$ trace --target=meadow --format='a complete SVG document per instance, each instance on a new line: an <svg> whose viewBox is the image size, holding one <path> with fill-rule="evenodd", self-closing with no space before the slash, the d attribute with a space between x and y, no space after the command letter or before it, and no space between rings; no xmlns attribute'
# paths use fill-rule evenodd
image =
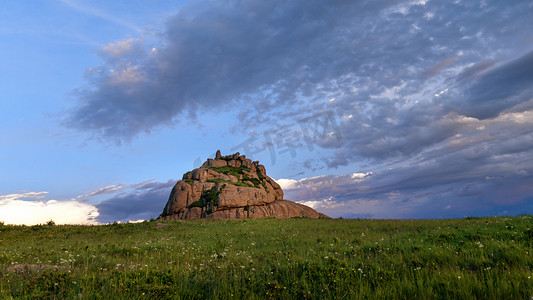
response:
<svg viewBox="0 0 533 300"><path fill-rule="evenodd" d="M0 299L18 298L145 299L171 298L184 299L218 298L223 299L303 299L381 299L530 299L533 295L533 216L524 215L516 217L473 218L446 220L392 220L290 219L228 220L227 221L203 220L172 222L151 222L92 226L60 226L56 225L20 226L0 225Z"/></svg>

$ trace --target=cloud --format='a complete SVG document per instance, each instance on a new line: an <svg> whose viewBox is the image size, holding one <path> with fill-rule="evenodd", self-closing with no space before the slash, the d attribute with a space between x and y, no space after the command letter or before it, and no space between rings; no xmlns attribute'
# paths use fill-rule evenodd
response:
<svg viewBox="0 0 533 300"><path fill-rule="evenodd" d="M325 3L320 1L230 1L191 2L166 21L166 29L160 39L145 36L127 39L105 46L100 52L102 65L87 70L87 85L77 91L77 101L67 114L65 125L108 139L128 140L140 134L166 126L173 126L181 120L194 121L203 111L224 109L238 116L235 133L281 128L323 110L337 115L338 139L326 136L314 142L325 155L313 158L314 162L322 160L324 167L363 170L362 175L352 176L353 170L344 175L301 179L285 178L279 182L297 201L314 201L345 202L344 211L363 209L362 215L377 215L381 209L384 215L397 216L430 212L449 215L478 212L501 211L503 206L526 205L525 183L531 178L517 175L516 168L530 175L532 166L527 151L532 145L531 113L533 109L533 53L527 28L533 27L531 4L524 1L505 2L486 0L485 5L472 1L338 1ZM126 194L108 203L109 217L126 202ZM495 200L495 195L515 191L523 191L511 200ZM131 196L143 205L144 193L157 192L146 189Z"/></svg>
<svg viewBox="0 0 533 300"><path fill-rule="evenodd" d="M56 224L99 224L96 220L99 215L97 208L90 204L78 201L70 200L42 200L47 193L45 192L28 192L24 193L4 195L0 196L0 221L6 224L23 225L45 224L52 219Z"/></svg>
<svg viewBox="0 0 533 300"><path fill-rule="evenodd" d="M76 199L84 199L101 195L111 194L116 193L122 190L142 187L147 186L149 186L149 183L155 180L157 178L153 178L139 183L127 185L123 184L120 184L112 185L96 189L96 190L88 192L84 194L77 196Z"/></svg>
<svg viewBox="0 0 533 300"><path fill-rule="evenodd" d="M458 59L458 57L451 57L439 63L438 63L425 71L420 75L424 78L427 79L436 75L440 73L450 65Z"/></svg>
<svg viewBox="0 0 533 300"><path fill-rule="evenodd" d="M533 67L533 52L494 67L495 62L482 62L462 68L457 74L444 78L450 88L442 88L433 99L410 101L401 101L393 100L391 94L383 96L373 104L368 104L358 112L351 112L351 117L340 123L341 130L344 140L342 147L338 147L333 158L329 158L328 165L334 167L345 165L360 159L367 159L380 162L401 157L412 157L431 147L465 132L474 140L477 135L483 136L485 132L473 129L484 127L483 119L495 126L502 126L501 117L518 118L524 122L524 117L533 106ZM512 127L506 126L511 135L520 135L526 129L516 121ZM493 139L492 143L499 144L506 140L509 136L496 135L503 139ZM409 99L409 96L402 95L403 99ZM458 82L454 86L452 81Z"/></svg>
<svg viewBox="0 0 533 300"><path fill-rule="evenodd" d="M161 183L157 182L145 182L133 185L127 190L116 195L110 197L102 201L96 205L100 214L98 220L103 223L106 223L118 221L125 222L137 220L148 220L152 218L157 218L162 211L168 199L171 190L175 183L174 179Z"/></svg>
<svg viewBox="0 0 533 300"><path fill-rule="evenodd" d="M0 195L0 201L10 201L22 199L42 199L49 192L26 192L22 193L4 195Z"/></svg>
<svg viewBox="0 0 533 300"><path fill-rule="evenodd" d="M286 190L285 198L321 208L322 212L332 216L386 218L462 217L468 216L530 213L533 209L531 189L533 162L530 152L533 146L533 131L530 125L533 121L533 110L516 113L503 113L492 119L482 120L471 118L464 120L468 125L458 134L451 136L405 160L401 160L381 165L374 165L374 170L338 176L329 175L291 181L293 189ZM364 177L361 181L357 180L361 174L371 174Z"/></svg>
<svg viewBox="0 0 533 300"><path fill-rule="evenodd" d="M483 119L495 117L502 112L519 104L533 99L533 51L532 51L516 59L512 60L481 75L473 82L468 84L460 94L455 93L449 97L452 104L458 107L460 112L465 115Z"/></svg>
<svg viewBox="0 0 533 300"><path fill-rule="evenodd" d="M318 211L326 211L331 212L333 208L334 209L336 208L345 206L345 204L341 202L339 202L333 201L333 197L331 196L321 200L316 200L300 202L300 203L308 206Z"/></svg>
<svg viewBox="0 0 533 300"><path fill-rule="evenodd" d="M155 182L154 178L133 184L118 184L99 188L68 200L51 200L45 199L48 192L27 192L4 195L0 195L0 222L7 224L25 225L44 224L51 220L58 224L94 224L109 223L117 221L124 222L146 220L157 217L162 211L175 181L171 180L164 182Z"/></svg>
<svg viewBox="0 0 533 300"><path fill-rule="evenodd" d="M381 114L402 113L401 102L417 97L427 102L421 92L432 89L444 69L461 62L447 73L461 72L461 66L478 64L494 54L494 47L499 46L498 53L508 53L513 49L511 41L527 37L520 28L532 23L522 12L530 9L526 3L504 4L496 2L481 8L473 3L440 3L409 1L337 2L303 1L284 2L270 1L211 1L188 4L167 21L165 34L159 39L142 37L120 41L103 47L100 53L104 63L87 71L88 85L77 90L78 104L71 109L65 122L68 126L89 131L99 136L127 140L143 132L149 132L162 126L173 126L181 117L192 116L203 110L224 106L229 107L240 100L248 105L231 106L248 112L242 120L248 128L259 116L266 121L276 118L289 118L297 112L304 115L318 108L321 102L334 98L336 109L355 113L354 121L361 123L368 117L379 118ZM400 85L404 87L396 95L400 103L369 97ZM487 85L493 90L499 86L511 92L503 82L496 82L496 75L470 88L472 93ZM491 9L499 9L501 13L493 14ZM423 18L430 12L434 18ZM422 78L432 78L427 84Z"/></svg>
<svg viewBox="0 0 533 300"><path fill-rule="evenodd" d="M163 125L173 124L177 116L186 112L195 113L199 109L228 105L239 100L252 98L257 107L273 107L282 103L299 102L296 96L319 92L318 88L345 76L351 77L352 72L361 66L364 55L360 58L347 51L352 47L344 41L360 38L361 32L358 19L364 18L367 13L375 14L389 5L381 0L368 5L340 3L328 5L319 1L265 2L213 1L206 4L189 5L182 8L178 14L168 20L164 39L153 43L164 45L153 52L153 46L147 46L133 57L129 51L123 53L123 59L119 62L109 58L116 57L115 52L102 51L104 62L102 66L88 70L89 86L78 91L79 104L71 112L65 123L80 129L92 131L108 137L128 138L142 132L146 132ZM117 79L117 74L135 72L136 85L129 85ZM118 48L122 41L113 46L108 45L105 49ZM354 33L345 29L354 27ZM333 57L337 57L336 61L328 61Z"/></svg>
<svg viewBox="0 0 533 300"><path fill-rule="evenodd" d="M283 190L288 190L298 188L300 185L299 181L292 179L286 179L283 178L275 180L280 186L282 189Z"/></svg>

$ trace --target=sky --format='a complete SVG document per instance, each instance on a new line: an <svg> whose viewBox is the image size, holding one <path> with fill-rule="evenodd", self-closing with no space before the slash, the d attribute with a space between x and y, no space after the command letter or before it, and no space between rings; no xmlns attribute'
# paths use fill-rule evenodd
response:
<svg viewBox="0 0 533 300"><path fill-rule="evenodd" d="M0 222L7 224L41 224L53 219L58 224L97 224L155 219L162 211L174 184L184 173L197 167L220 148L223 155L239 152L264 164L269 175L283 187L286 199L305 204L334 218L461 218L467 216L495 216L533 213L533 36L533 3L529 1L464 0L286 1L233 0L181 1L22 0L0 2Z"/></svg>

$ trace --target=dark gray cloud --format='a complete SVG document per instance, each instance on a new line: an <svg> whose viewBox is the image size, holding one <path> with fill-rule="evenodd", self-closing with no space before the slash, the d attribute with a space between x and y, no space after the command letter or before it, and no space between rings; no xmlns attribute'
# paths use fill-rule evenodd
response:
<svg viewBox="0 0 533 300"><path fill-rule="evenodd" d="M489 71L477 78L466 87L459 90L460 94L454 93L449 97L452 105L456 105L462 114L482 119L495 117L503 111L513 107L521 103L532 99L533 91L533 51L517 59L511 61Z"/></svg>
<svg viewBox="0 0 533 300"><path fill-rule="evenodd" d="M457 215L471 202L471 211L501 211L498 205L514 206L509 199L502 204L493 196L525 190L533 168L528 150L532 149L533 75L532 34L525 28L533 28L533 4L526 1L307 1L229 1L193 2L167 21L166 29L159 40L144 38L125 40L101 49L102 65L87 71L88 85L77 90L77 101L65 121L69 126L111 139L126 140L162 126L172 126L181 118L193 119L204 111L224 108L238 115L234 132L278 128L320 111L330 111L336 113L341 139L326 138L315 143L331 155L322 158L328 169L365 164L375 175L362 182L345 182L346 177L331 177L331 186L321 186L305 197L294 196L303 201L317 201L334 196L329 203L352 203L358 198L382 205L381 210L404 208L403 215L446 208L448 215ZM513 198L525 207L526 191ZM118 198L109 203L127 203L126 199Z"/></svg>
<svg viewBox="0 0 533 300"><path fill-rule="evenodd" d="M264 114L286 112L288 106L303 106L312 109L308 101L343 95L346 105L356 102L368 102L368 96L408 81L410 90L419 90L423 82L419 80L421 74L434 76L455 62L469 63L494 54L492 48L496 44L516 46L516 41L527 36L522 29L532 22L524 12L531 9L529 4L519 1L501 3L488 1L486 5L471 2L441 3L433 1L377 1L363 2L341 1L328 2L318 1L246 1L193 2L168 21L162 40L132 39L104 47L101 52L104 65L87 70L88 85L78 90L78 103L70 112L66 122L70 126L109 137L129 138L141 132L148 132L158 127L175 123L177 117L245 100L252 110ZM353 88L366 89L359 94L353 92Z"/></svg>
<svg viewBox="0 0 533 300"><path fill-rule="evenodd" d="M135 188L112 197L103 201L96 206L100 214L98 218L98 222L106 223L118 221L124 222L140 220L148 220L152 218L157 218L162 211L168 199L171 190L176 181L170 180L167 182L160 183L156 182L150 182L135 187Z"/></svg>
<svg viewBox="0 0 533 300"><path fill-rule="evenodd" d="M473 126L482 126L480 120L496 120L500 114L512 112L529 112L533 95L533 51L523 56L490 69L494 62L482 61L464 69L460 74L444 79L445 84L432 95L426 95L426 100L417 100L410 103L394 98L399 96L395 95L377 99L370 104L365 105L371 109L361 107L353 113L354 117L341 124L342 134L345 139L343 146L338 148L335 156L328 161L331 168L361 159L370 159L374 161L381 161L393 158L414 156L426 148L444 141L458 134L468 131L475 136L477 131L471 131ZM506 139L522 133L524 129L517 124L507 129L511 135L502 138ZM495 145L501 144L505 140L493 139ZM406 95L403 99L411 97Z"/></svg>
<svg viewBox="0 0 533 300"><path fill-rule="evenodd" d="M446 139L437 145L426 149L404 161L398 161L374 170L374 174L363 179L351 174L339 176L326 176L301 180L285 193L287 198L313 205L318 209L335 216L354 217L398 218L413 217L457 217L487 215L530 213L533 211L532 199L533 185L533 158L530 153L533 148L533 111L523 113L507 113L490 120L469 119L471 129Z"/></svg>

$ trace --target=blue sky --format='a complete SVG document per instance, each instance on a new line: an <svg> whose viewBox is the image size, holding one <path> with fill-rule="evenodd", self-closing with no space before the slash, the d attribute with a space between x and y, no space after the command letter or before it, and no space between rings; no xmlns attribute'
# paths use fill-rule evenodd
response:
<svg viewBox="0 0 533 300"><path fill-rule="evenodd" d="M392 218L436 218L533 213L533 48L533 4L526 1L332 1L109 1L61 0L55 1L4 1L0 6L0 177L0 222L19 224L43 223L52 218L59 223L100 223L153 218L161 212L175 181L221 148L223 155L238 151L264 163L270 175L283 185L287 199L306 204L333 217Z"/></svg>

